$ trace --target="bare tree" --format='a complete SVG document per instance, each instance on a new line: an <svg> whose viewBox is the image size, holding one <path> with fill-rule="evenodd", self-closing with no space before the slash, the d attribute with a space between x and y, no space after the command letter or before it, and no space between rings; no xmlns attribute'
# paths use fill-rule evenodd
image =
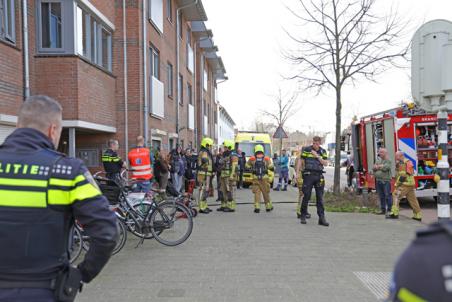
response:
<svg viewBox="0 0 452 302"><path fill-rule="evenodd" d="M260 111L262 114L272 119L275 123L277 127L284 127L287 120L297 113L301 108L300 106L295 106L297 100L298 94L295 93L290 96L283 95L281 89L278 90L278 95L274 96L275 106L274 110L269 111L265 110ZM280 144L279 148L280 154L282 149L282 143L283 139L280 137Z"/></svg>
<svg viewBox="0 0 452 302"><path fill-rule="evenodd" d="M290 38L296 43L297 47L295 51L286 51L285 55L291 63L297 66L296 75L289 78L298 80L302 89L313 90L318 94L325 89L333 88L335 92L336 104L336 143L335 154L340 155L342 95L344 85L349 84L355 85L358 78L375 81L376 77L389 68L394 66L399 67L398 59L404 58L408 50L405 40L405 29L408 24L403 22L396 12L391 11L387 16L381 17L373 13L376 0L298 0L301 12L299 13L289 8L295 17L303 23L304 29L301 35L292 34L286 31ZM340 156L335 156L334 182L333 193L340 193Z"/></svg>

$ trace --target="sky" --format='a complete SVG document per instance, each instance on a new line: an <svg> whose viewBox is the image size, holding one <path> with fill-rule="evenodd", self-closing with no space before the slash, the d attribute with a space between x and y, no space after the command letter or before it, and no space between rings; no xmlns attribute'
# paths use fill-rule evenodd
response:
<svg viewBox="0 0 452 302"><path fill-rule="evenodd" d="M227 110L236 123L239 130L249 130L261 110L275 111L274 97L280 88L289 94L296 90L296 82L284 80L293 70L284 57L283 51L294 47L293 41L287 36L284 29L294 29L294 20L287 7L295 9L300 7L296 0L202 0L208 17L207 26L213 31L215 44L219 47L219 54L223 59L229 80L218 85L219 101ZM362 80L354 86L346 87L343 96L342 126L349 124L354 115L361 116L397 107L400 102L411 98L410 69L394 69L387 71L377 79L377 83ZM285 127L288 131L302 130L300 131L333 132L335 128L335 101L334 92L330 90L317 96L312 93L303 92L299 94L297 102L301 108L287 123ZM412 29L407 32L407 36L412 36L417 28L425 22L435 19L443 19L452 20L452 0L377 0L376 13L385 15L391 7L395 7L402 17L410 19ZM299 27L295 30L303 31L303 27Z"/></svg>

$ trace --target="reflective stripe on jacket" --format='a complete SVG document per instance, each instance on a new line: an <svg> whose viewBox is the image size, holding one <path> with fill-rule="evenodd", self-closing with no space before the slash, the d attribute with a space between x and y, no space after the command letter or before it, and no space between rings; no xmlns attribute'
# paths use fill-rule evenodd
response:
<svg viewBox="0 0 452 302"><path fill-rule="evenodd" d="M150 151L148 148L140 147L136 147L129 152L128 157L130 165L132 172L132 179L138 179L149 180L153 177L152 173L150 155Z"/></svg>

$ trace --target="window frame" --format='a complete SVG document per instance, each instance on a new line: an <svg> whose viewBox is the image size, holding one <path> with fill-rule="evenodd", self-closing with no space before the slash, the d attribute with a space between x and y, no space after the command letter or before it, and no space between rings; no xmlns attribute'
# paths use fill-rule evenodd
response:
<svg viewBox="0 0 452 302"><path fill-rule="evenodd" d="M179 73L178 78L178 101L180 105L184 105L183 94L184 89L183 88L183 78L182 74Z"/></svg>
<svg viewBox="0 0 452 302"><path fill-rule="evenodd" d="M174 79L173 66L170 62L167 62L167 95L169 98L173 98L174 94L174 87L173 83Z"/></svg>
<svg viewBox="0 0 452 302"><path fill-rule="evenodd" d="M149 49L150 61L150 75L160 81L160 53L158 49L152 45L151 45ZM155 61L157 61L157 66L155 66ZM156 75L155 73L156 71Z"/></svg>
<svg viewBox="0 0 452 302"><path fill-rule="evenodd" d="M192 86L188 81L187 84L187 92L188 104L193 105L193 90Z"/></svg>
<svg viewBox="0 0 452 302"><path fill-rule="evenodd" d="M37 37L38 47L38 51L41 53L61 53L68 52L66 43L65 34L65 30L66 22L65 24L66 10L70 8L67 7L69 3L61 0L38 0L37 3L37 29L38 33ZM60 4L61 16L61 28L60 32L61 36L61 47L54 48L52 47L43 47L43 34L42 19L43 15L42 14L42 7L43 3L50 3L48 4L58 3ZM50 17L49 19L49 29L50 27ZM51 8L49 5L49 11Z"/></svg>
<svg viewBox="0 0 452 302"><path fill-rule="evenodd" d="M6 41L10 42L15 44L16 42L15 21L16 21L15 14L15 0L0 0L0 1L3 5L3 12L0 16L0 23L1 25L3 21L4 23L4 32L0 32L0 39Z"/></svg>
<svg viewBox="0 0 452 302"><path fill-rule="evenodd" d="M173 9L172 0L166 0L166 17L168 21L172 24L173 24Z"/></svg>

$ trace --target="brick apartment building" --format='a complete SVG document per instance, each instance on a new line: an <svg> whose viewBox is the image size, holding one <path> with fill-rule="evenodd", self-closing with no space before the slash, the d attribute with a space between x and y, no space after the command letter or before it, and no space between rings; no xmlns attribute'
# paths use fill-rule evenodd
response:
<svg viewBox="0 0 452 302"><path fill-rule="evenodd" d="M119 139L123 157L127 149L133 146L137 135L143 135L152 147L173 148L177 142L184 146L197 147L202 136L206 134L216 139L217 129L218 103L215 96L218 81L226 79L224 66L212 39L212 31L206 29L204 22L207 18L201 1L183 0L0 0L0 143L13 131L20 105L27 95L45 94L54 97L63 105L63 132L59 149L69 155L83 158L89 167L95 168L100 166L100 156L109 138Z"/></svg>

